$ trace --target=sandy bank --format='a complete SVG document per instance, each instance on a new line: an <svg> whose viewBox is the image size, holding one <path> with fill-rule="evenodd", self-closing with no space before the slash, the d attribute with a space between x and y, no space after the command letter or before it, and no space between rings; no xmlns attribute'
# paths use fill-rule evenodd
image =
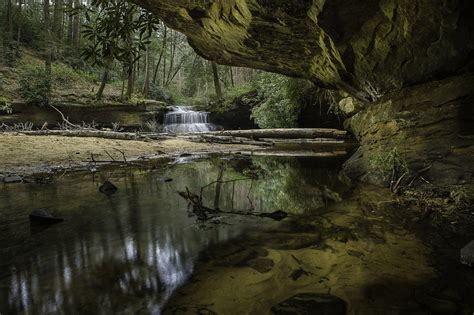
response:
<svg viewBox="0 0 474 315"><path fill-rule="evenodd" d="M254 147L243 145L225 145L202 143L196 143L183 140L144 141L122 140L116 140L96 138L63 137L59 136L29 136L13 133L0 133L0 173L10 173L29 174L47 170L52 167L72 167L81 165L90 160L93 153L95 160L111 160L108 153L118 160L122 160L121 150L129 160L144 157L156 157L169 154L198 153L230 153Z"/></svg>

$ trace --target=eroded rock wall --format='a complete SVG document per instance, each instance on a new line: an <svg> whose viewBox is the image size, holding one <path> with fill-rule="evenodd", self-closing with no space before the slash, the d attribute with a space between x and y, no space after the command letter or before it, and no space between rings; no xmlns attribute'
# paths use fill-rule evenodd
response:
<svg viewBox="0 0 474 315"><path fill-rule="evenodd" d="M390 90L458 72L466 66L473 57L474 44L473 19L474 2L467 0L265 0L136 0L162 18L166 23L187 35L190 42L199 54L220 63L252 67L309 79L321 86L338 87L364 100L373 100Z"/></svg>
<svg viewBox="0 0 474 315"><path fill-rule="evenodd" d="M357 152L345 165L345 172L351 178L389 186L390 181L399 179L401 172L393 176L387 170L395 163L404 163L413 172L423 170L421 183L450 187L458 185L474 185L474 124L474 74L466 74L410 87L385 96L356 114L346 121L346 128L352 131L360 142L360 147Z"/></svg>

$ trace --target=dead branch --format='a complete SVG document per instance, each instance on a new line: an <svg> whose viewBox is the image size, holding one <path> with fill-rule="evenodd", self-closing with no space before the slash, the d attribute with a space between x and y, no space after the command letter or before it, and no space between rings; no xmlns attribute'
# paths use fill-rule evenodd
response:
<svg viewBox="0 0 474 315"><path fill-rule="evenodd" d="M82 129L82 127L78 125L72 124L59 109L51 104L48 105L61 115L63 122L68 126L72 127L76 129Z"/></svg>
<svg viewBox="0 0 474 315"><path fill-rule="evenodd" d="M203 198L199 196L190 192L187 186L185 192L178 192L179 195L189 202L189 205L192 206L193 212L198 218L200 220L204 221L209 219L208 213L211 214L228 214L235 215L252 216L264 218L270 218L279 221L287 217L289 215L285 212L280 210L270 213L254 212L253 204L251 209L247 210L239 211L225 211L218 209L212 209L203 205L202 199ZM248 191L250 192L252 188Z"/></svg>

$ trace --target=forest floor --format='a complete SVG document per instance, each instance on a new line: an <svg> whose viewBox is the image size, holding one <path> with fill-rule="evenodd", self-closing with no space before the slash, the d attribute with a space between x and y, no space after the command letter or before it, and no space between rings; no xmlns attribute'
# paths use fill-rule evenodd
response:
<svg viewBox="0 0 474 315"><path fill-rule="evenodd" d="M7 174L28 175L50 171L55 168L74 168L92 162L92 155L96 161L113 161L111 157L118 161L123 161L123 155L129 161L140 159L150 159L173 155L215 153L229 153L256 148L248 145L228 145L204 143L198 143L177 139L157 141L114 140L110 139L51 136L30 136L13 133L0 133L0 174Z"/></svg>

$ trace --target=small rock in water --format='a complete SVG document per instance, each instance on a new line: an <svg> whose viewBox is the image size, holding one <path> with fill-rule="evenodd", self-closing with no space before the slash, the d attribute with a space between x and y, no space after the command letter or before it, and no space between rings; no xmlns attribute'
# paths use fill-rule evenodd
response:
<svg viewBox="0 0 474 315"><path fill-rule="evenodd" d="M266 258L257 258L259 259L250 260L247 265L251 268L262 274L265 273L269 272L274 268L274 264L273 260Z"/></svg>
<svg viewBox="0 0 474 315"><path fill-rule="evenodd" d="M359 257L365 256L365 254L359 251L352 250L348 249L350 250L347 250L348 255L355 257L361 258Z"/></svg>
<svg viewBox="0 0 474 315"><path fill-rule="evenodd" d="M104 195L110 196L114 194L118 189L116 186L109 181L105 181L100 187L99 190L100 192L106 194Z"/></svg>
<svg viewBox="0 0 474 315"><path fill-rule="evenodd" d="M328 294L306 293L300 293L272 307L271 310L273 314L282 315L311 315L315 314L328 315L346 315L346 302L338 297Z"/></svg>
<svg viewBox="0 0 474 315"><path fill-rule="evenodd" d="M280 221L286 218L288 215L286 212L280 210L270 213L263 213L259 215L261 217L265 217L273 219L277 221Z"/></svg>
<svg viewBox="0 0 474 315"><path fill-rule="evenodd" d="M3 178L3 182L6 183L18 183L23 181L22 177L18 175L7 175L7 176Z"/></svg>
<svg viewBox="0 0 474 315"><path fill-rule="evenodd" d="M174 180L171 178L167 178L163 180L165 181L163 182L170 182Z"/></svg>
<svg viewBox="0 0 474 315"><path fill-rule="evenodd" d="M474 240L467 245L463 248L462 247L460 255L461 263L463 264L472 267L474 267Z"/></svg>
<svg viewBox="0 0 474 315"><path fill-rule="evenodd" d="M293 271L289 278L291 278L295 281L297 281L300 277L304 275L308 276L311 274L305 270L304 269L300 267L299 269Z"/></svg>
<svg viewBox="0 0 474 315"><path fill-rule="evenodd" d="M64 219L59 217L56 217L44 210L40 210L36 209L38 210L33 210L31 214L29 216L30 221L35 223L46 224L51 224L60 222L64 221Z"/></svg>

